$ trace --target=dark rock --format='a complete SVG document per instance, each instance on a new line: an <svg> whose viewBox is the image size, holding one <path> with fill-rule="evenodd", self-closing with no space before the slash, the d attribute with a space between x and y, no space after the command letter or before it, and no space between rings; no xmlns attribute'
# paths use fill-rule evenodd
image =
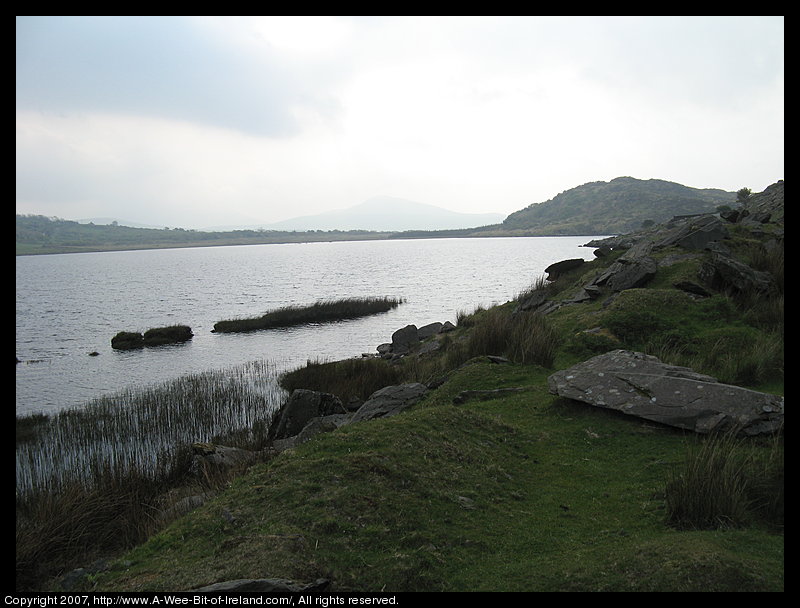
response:
<svg viewBox="0 0 800 608"><path fill-rule="evenodd" d="M647 284L656 274L658 265L651 256L644 256L624 261L620 260L613 264L603 273L592 282L593 287L605 285L615 292L619 292L628 289L641 287Z"/></svg>
<svg viewBox="0 0 800 608"><path fill-rule="evenodd" d="M689 250L702 250L711 242L727 238L727 230L720 219L712 214L704 216L688 218L682 221L673 229L666 232L658 243L658 247L678 246Z"/></svg>
<svg viewBox="0 0 800 608"><path fill-rule="evenodd" d="M246 467L255 462L257 458L257 453L252 451L234 447L223 446L210 443L192 443L193 459L192 468L195 472L202 471L216 470L222 472L229 470Z"/></svg>
<svg viewBox="0 0 800 608"><path fill-rule="evenodd" d="M576 258L561 261L550 265L544 270L548 275L546 280L554 281L559 277L573 270L582 266L585 262L582 258Z"/></svg>
<svg viewBox="0 0 800 608"><path fill-rule="evenodd" d="M529 294L519 305L517 311L523 311L536 310L547 301L547 291L543 289L538 289Z"/></svg>
<svg viewBox="0 0 800 608"><path fill-rule="evenodd" d="M770 294L777 291L777 286L775 281L769 273L755 270L742 262L730 257L713 252L708 259L702 264L699 273L699 279L717 289L730 289L742 293L753 293Z"/></svg>
<svg viewBox="0 0 800 608"><path fill-rule="evenodd" d="M388 386L381 389L372 394L352 417L349 423L354 423L381 417L396 415L415 404L427 393L428 389L423 383L410 383L401 385Z"/></svg>
<svg viewBox="0 0 800 608"><path fill-rule="evenodd" d="M394 332L392 336L392 352L395 354L405 354L411 351L412 348L418 344L420 340L417 327L413 325L408 325Z"/></svg>
<svg viewBox="0 0 800 608"><path fill-rule="evenodd" d="M655 357L633 351L615 350L551 375L548 379L549 391L559 396L587 403L594 406L615 410L644 419L701 433L735 430L744 435L754 435L774 432L782 427L784 414L784 398L717 382L715 378L695 372L687 368L664 364Z"/></svg>
<svg viewBox="0 0 800 608"><path fill-rule="evenodd" d="M443 323L439 322L435 322L421 327L417 330L418 340L424 340L428 338L441 332L443 327Z"/></svg>
<svg viewBox="0 0 800 608"><path fill-rule="evenodd" d="M299 434L312 419L333 414L348 414L347 410L336 395L303 389L295 389L288 400L282 405L269 430L268 436L270 440L288 438Z"/></svg>

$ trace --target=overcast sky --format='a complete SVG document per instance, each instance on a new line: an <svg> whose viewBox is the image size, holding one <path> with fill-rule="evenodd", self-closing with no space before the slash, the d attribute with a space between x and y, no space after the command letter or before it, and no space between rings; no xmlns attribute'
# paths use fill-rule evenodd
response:
<svg viewBox="0 0 800 608"><path fill-rule="evenodd" d="M760 191L784 176L784 17L103 17L65 16L16 18L16 211L72 219L111 217L160 226L195 228L263 223L350 207L378 194L404 198L457 211L507 214L581 184L623 176L664 179L694 187Z"/></svg>

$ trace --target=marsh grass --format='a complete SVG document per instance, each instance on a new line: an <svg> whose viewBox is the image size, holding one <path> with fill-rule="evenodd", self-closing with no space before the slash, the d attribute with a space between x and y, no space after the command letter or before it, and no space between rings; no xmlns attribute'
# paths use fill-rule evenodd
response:
<svg viewBox="0 0 800 608"><path fill-rule="evenodd" d="M309 306L286 306L266 313L258 317L218 321L214 326L214 331L220 333L245 332L317 323L326 323L362 317L389 311L403 303L403 299L383 297L370 297L366 298L348 298L336 300L320 300Z"/></svg>
<svg viewBox="0 0 800 608"><path fill-rule="evenodd" d="M265 446L269 421L286 394L277 384L277 372L273 364L261 361L227 369L186 376L158 385L126 390L53 415L17 419L16 475L17 479L16 509L17 587L20 591L37 580L83 564L75 562L127 547L146 539L160 521L161 500L166 492L185 482L205 484L213 480L190 478L191 443L209 441L257 451Z"/></svg>
<svg viewBox="0 0 800 608"><path fill-rule="evenodd" d="M284 373L280 379L280 385L289 392L295 389L305 389L331 393L337 396L345 404L354 401L363 401L376 391L384 387L400 383L406 379L401 367L392 365L381 359L360 358L330 362L318 361L308 361L306 366Z"/></svg>

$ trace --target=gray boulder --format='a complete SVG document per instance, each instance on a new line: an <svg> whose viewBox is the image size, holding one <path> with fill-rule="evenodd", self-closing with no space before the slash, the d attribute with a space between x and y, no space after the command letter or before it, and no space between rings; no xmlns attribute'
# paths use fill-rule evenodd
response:
<svg viewBox="0 0 800 608"><path fill-rule="evenodd" d="M678 222L676 226L662 234L658 247L678 246L685 249L694 250L701 250L707 247L709 243L727 238L728 233L722 220L714 215L706 215L697 217L690 217Z"/></svg>
<svg viewBox="0 0 800 608"><path fill-rule="evenodd" d="M325 416L348 413L338 397L332 394L302 389L295 389L288 400L282 405L271 426L268 435L271 440L282 439L298 435L312 419Z"/></svg>
<svg viewBox="0 0 800 608"><path fill-rule="evenodd" d="M420 340L417 326L413 325L408 325L394 332L392 336L392 353L397 354L407 354L412 348L418 344Z"/></svg>
<svg viewBox="0 0 800 608"><path fill-rule="evenodd" d="M756 293L769 294L777 291L777 286L774 279L769 273L755 270L744 263L730 257L716 253L712 253L707 261L702 264L698 275L702 281L717 288L730 289L744 293Z"/></svg>
<svg viewBox="0 0 800 608"><path fill-rule="evenodd" d="M434 335L441 333L443 327L443 323L439 322L434 322L418 328L418 340L424 340Z"/></svg>
<svg viewBox="0 0 800 608"><path fill-rule="evenodd" d="M350 423L360 422L380 417L396 415L418 402L428 391L427 387L420 383L411 383L401 385L387 386L373 393L369 398L355 413L351 418Z"/></svg>
<svg viewBox="0 0 800 608"><path fill-rule="evenodd" d="M616 410L632 416L700 433L735 430L744 435L754 435L776 432L783 424L784 398L717 382L715 378L695 372L687 368L664 364L655 357L632 351L616 350L595 357L566 370L555 373L548 378L549 391L553 394L599 407Z"/></svg>
<svg viewBox="0 0 800 608"><path fill-rule="evenodd" d="M591 283L595 286L607 285L614 293L646 285L657 273L658 266L653 257L646 256L626 258L625 262L621 259L614 263L604 272Z"/></svg>

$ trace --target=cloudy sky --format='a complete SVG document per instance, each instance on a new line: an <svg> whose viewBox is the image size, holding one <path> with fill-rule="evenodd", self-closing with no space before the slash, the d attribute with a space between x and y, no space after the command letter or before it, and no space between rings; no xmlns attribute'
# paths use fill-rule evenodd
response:
<svg viewBox="0 0 800 608"><path fill-rule="evenodd" d="M464 212L507 214L581 184L623 176L664 179L695 187L760 190L784 176L784 18L772 17L61 17L16 18L16 211L72 219L109 217L161 226L193 228L264 223L354 206L375 195L393 196Z"/></svg>

